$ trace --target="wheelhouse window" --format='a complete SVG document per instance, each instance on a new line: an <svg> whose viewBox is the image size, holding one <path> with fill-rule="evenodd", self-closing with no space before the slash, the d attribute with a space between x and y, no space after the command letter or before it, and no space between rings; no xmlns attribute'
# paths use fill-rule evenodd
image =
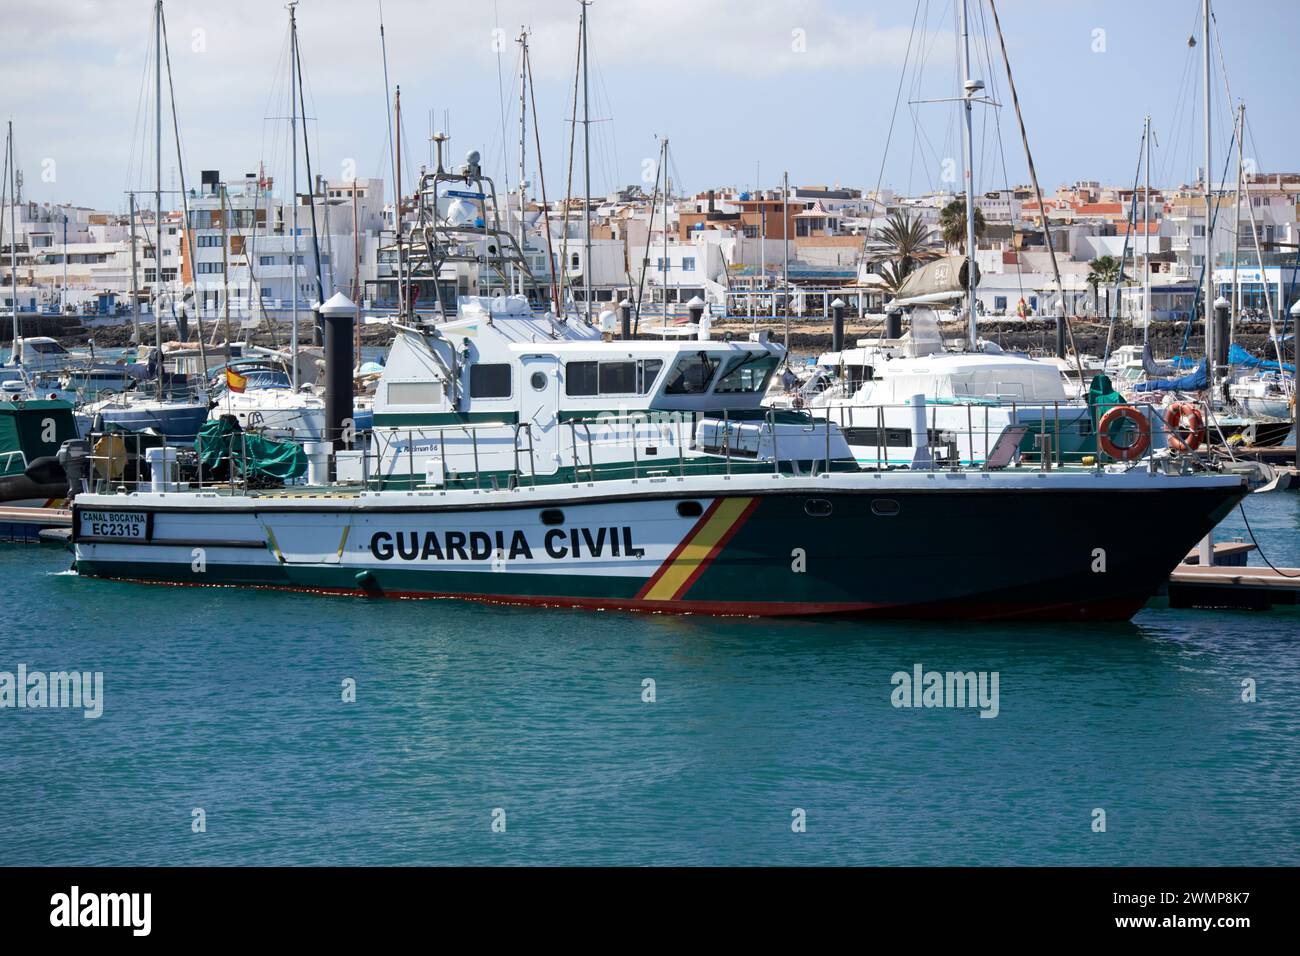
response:
<svg viewBox="0 0 1300 956"><path fill-rule="evenodd" d="M670 395L679 395L702 394L706 392L720 364L720 359L703 351L688 355L683 355L670 371L664 393Z"/></svg>
<svg viewBox="0 0 1300 956"><path fill-rule="evenodd" d="M568 362L565 367L566 395L573 396L593 396L598 394L598 362Z"/></svg>
<svg viewBox="0 0 1300 956"><path fill-rule="evenodd" d="M756 352L733 357L714 389L715 393L752 393L762 391L766 388L769 380L778 363L778 358L765 352Z"/></svg>
<svg viewBox="0 0 1300 956"><path fill-rule="evenodd" d="M34 352L42 354L69 354L67 350L57 342L53 341L37 341L29 340L24 343L24 346Z"/></svg>
<svg viewBox="0 0 1300 956"><path fill-rule="evenodd" d="M635 392L636 368L636 362L604 362L599 364L599 393L604 394L629 394Z"/></svg>
<svg viewBox="0 0 1300 956"><path fill-rule="evenodd" d="M608 362L580 361L565 363L566 395L577 397L603 395L642 395L650 393L664 363L657 359Z"/></svg>
<svg viewBox="0 0 1300 956"><path fill-rule="evenodd" d="M470 366L470 397L483 399L508 398L511 394L511 367L507 362L498 364L475 364Z"/></svg>

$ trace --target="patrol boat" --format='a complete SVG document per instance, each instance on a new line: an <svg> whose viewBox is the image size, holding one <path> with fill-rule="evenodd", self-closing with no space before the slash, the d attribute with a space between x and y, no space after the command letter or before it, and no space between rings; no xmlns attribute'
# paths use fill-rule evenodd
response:
<svg viewBox="0 0 1300 956"><path fill-rule="evenodd" d="M402 326L376 391L373 433L349 436L350 333L333 335L343 371L329 418L355 447L308 446L309 483L270 490L178 479L160 450L150 486L134 490L84 480L74 502L74 566L80 575L185 585L238 585L381 597L449 597L518 604L710 614L1124 620L1140 608L1187 552L1246 493L1242 479L1192 470L1192 459L1165 458L1140 468L1064 472L1026 468L862 470L835 424L800 411L764 409L760 401L784 351L761 335L745 340L642 341L617 338L612 313L593 324L533 313L524 297L461 298L456 319L432 327ZM329 323L351 305L338 295L321 310Z"/></svg>

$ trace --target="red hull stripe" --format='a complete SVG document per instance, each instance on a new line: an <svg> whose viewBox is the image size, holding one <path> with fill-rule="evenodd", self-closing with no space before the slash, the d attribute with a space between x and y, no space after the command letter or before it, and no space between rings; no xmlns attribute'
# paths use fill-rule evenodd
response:
<svg viewBox="0 0 1300 956"><path fill-rule="evenodd" d="M1144 596L1117 598L1095 602L1045 605L1031 602L989 602L968 601L905 605L864 602L798 602L648 601L637 599L565 597L559 596L475 595L460 593L389 591L276 584L214 584L166 581L111 575L91 575L100 579L179 587L231 587L352 597L424 600L456 600L499 605L727 616L767 617L835 615L889 619L993 620L1004 619L1059 621L1127 621L1147 602Z"/></svg>
<svg viewBox="0 0 1300 956"><path fill-rule="evenodd" d="M642 599L658 582L679 557L697 534L706 526L723 499L715 497L687 534L659 567L637 594L637 600Z"/></svg>
<svg viewBox="0 0 1300 956"><path fill-rule="evenodd" d="M718 541L699 565L673 596L673 601L678 601L685 596L706 569L745 523L758 505L759 499L755 497L744 509L729 528Z"/></svg>

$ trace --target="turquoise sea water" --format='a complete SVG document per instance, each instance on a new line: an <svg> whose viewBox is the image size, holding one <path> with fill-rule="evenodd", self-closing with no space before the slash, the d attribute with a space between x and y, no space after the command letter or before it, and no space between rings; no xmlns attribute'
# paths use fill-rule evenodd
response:
<svg viewBox="0 0 1300 956"><path fill-rule="evenodd" d="M222 589L166 588L83 580L66 573L68 554L48 547L0 545L0 670L102 670L105 708L97 721L70 710L0 710L0 844L7 864L553 863L558 864L1300 864L1300 615L1145 610L1130 625L1078 627L774 622L491 607L446 601L394 602ZM925 669L998 671L1000 713L987 720L971 709L895 709L890 702L893 672ZM1273 561L1300 566L1300 494L1270 494L1248 499L1249 518ZM1244 678L1257 681L1258 701L1240 700ZM356 703L341 701L341 681L356 680ZM1106 811L1106 833L1092 832L1094 808ZM193 809L205 812L206 832L192 833ZM795 808L806 812L806 832L791 831ZM504 809L506 832L492 832L495 808ZM655 680L656 702L641 700L646 678ZM1235 513L1223 532L1242 533Z"/></svg>

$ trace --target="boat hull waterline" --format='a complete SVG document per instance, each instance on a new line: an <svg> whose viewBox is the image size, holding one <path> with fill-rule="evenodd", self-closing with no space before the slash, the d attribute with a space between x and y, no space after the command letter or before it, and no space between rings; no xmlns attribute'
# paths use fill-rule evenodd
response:
<svg viewBox="0 0 1300 956"><path fill-rule="evenodd" d="M1101 486L1115 478L1083 475L1067 480L967 481L957 473L850 481L834 478L772 481L736 480L721 494L717 480L695 479L600 483L621 488L580 489L534 488L492 492L376 493L348 497L214 496L180 507L176 495L80 496L75 503L75 568L83 576L180 585L261 587L388 598L456 598L512 604L713 615L995 619L1126 620L1139 610L1188 551L1246 492L1239 479L1123 477L1134 489L1119 495ZM102 534L134 534L135 540L107 539Z"/></svg>

